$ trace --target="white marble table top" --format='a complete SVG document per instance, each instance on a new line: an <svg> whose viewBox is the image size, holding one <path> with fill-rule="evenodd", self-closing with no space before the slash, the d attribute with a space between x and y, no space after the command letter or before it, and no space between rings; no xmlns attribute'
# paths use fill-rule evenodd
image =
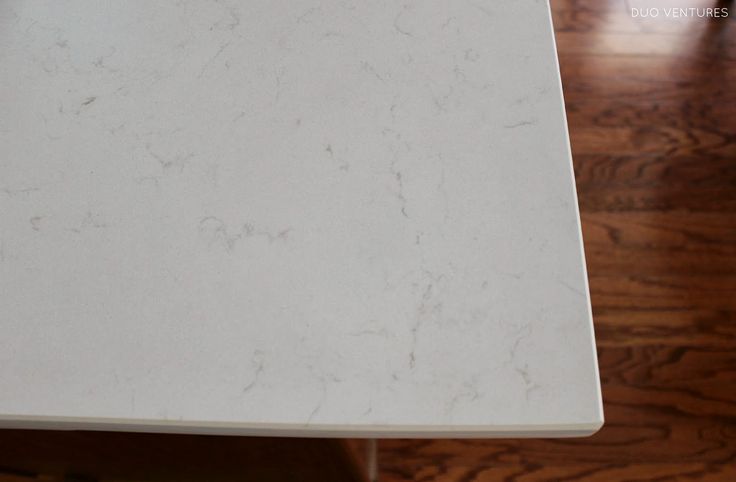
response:
<svg viewBox="0 0 736 482"><path fill-rule="evenodd" d="M603 419L581 233L549 6L543 1L411 1L299 0L110 2L1 0L0 7L0 427L98 429L269 435L463 437L587 435L598 429Z"/></svg>

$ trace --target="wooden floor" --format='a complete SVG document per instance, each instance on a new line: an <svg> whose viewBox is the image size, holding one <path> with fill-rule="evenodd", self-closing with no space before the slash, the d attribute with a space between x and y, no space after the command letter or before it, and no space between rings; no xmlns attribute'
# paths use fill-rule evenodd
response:
<svg viewBox="0 0 736 482"><path fill-rule="evenodd" d="M567 105L588 264L607 423L598 435L585 439L472 441L468 440L385 440L378 443L381 482L419 481L631 481L658 480L736 481L736 17L736 8L730 3L731 17L724 20L661 21L645 24L631 20L623 0L552 0ZM139 434L49 434L34 438L41 448L29 449L29 434L6 430L0 438L0 480L47 480L40 475L11 468L38 466L39 453L50 453L38 470L49 473L72 465L116 464L128 471L125 480L164 480L157 475L165 466L173 480L214 480L213 472L228 473L232 480L276 480L275 474L288 474L283 480L318 480L303 472L290 472L299 460L311 471L322 448L319 441L267 439L256 451L252 439ZM259 460L281 460L266 473L242 472ZM342 480L348 469L336 467L320 481ZM86 449L67 455L61 450L75 441ZM682 6L714 6L714 2L691 0ZM123 455L144 461L136 470Z"/></svg>
<svg viewBox="0 0 736 482"><path fill-rule="evenodd" d="M721 21L663 19L643 25L632 20L622 1L582 0L552 0L583 226L607 422L599 433L588 439L508 441L381 441L380 446L381 481L586 481L659 480L736 481L736 17L736 8L731 4L731 17ZM714 6L714 2L689 1L685 6Z"/></svg>

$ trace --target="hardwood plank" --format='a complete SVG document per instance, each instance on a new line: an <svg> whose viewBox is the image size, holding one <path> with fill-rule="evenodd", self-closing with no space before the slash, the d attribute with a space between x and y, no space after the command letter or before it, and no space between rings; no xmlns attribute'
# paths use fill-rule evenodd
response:
<svg viewBox="0 0 736 482"><path fill-rule="evenodd" d="M736 182L736 167L732 159L727 157L708 157L706 162L702 156L671 156L664 154L649 155L642 153L638 155L619 156L607 154L581 154L575 156L576 177L579 190L610 187L617 189L626 188L649 188L656 194L672 185L686 186L693 190L719 187L726 194L733 189ZM591 206L581 205L583 211L588 211ZM712 199L713 205L718 206L718 199Z"/></svg>
<svg viewBox="0 0 736 482"><path fill-rule="evenodd" d="M726 188L719 186L708 186L696 188L686 184L672 183L657 190L659 186L653 185L667 182L662 181L646 186L642 186L611 183L605 186L585 185L579 189L578 194L580 205L585 205L588 221L595 218L588 213L599 211L614 212L629 212L633 211L648 212L657 212L678 210L722 212L726 222L729 216L733 217L736 210L736 189Z"/></svg>
<svg viewBox="0 0 736 482"><path fill-rule="evenodd" d="M636 346L602 347L599 353L599 362L602 374L602 382L608 386L625 387L647 391L656 390L661 393L650 397L651 401L666 396L668 404L673 401L681 410L693 415L706 415L736 419L736 402L732 392L736 384L736 352L725 347L719 348L707 348L695 345L680 345L674 346L656 345ZM694 399L698 403L691 403Z"/></svg>
<svg viewBox="0 0 736 482"><path fill-rule="evenodd" d="M635 310L639 308L650 309L682 310L693 309L714 309L722 311L728 311L734 308L734 288L729 284L734 278L730 276L723 279L708 275L695 275L687 277L669 276L642 276L638 275L620 276L604 276L593 274L590 278L590 288L593 305L599 309L612 308Z"/></svg>
<svg viewBox="0 0 736 482"><path fill-rule="evenodd" d="M593 222L602 211L623 213L634 211L650 211L649 218L666 217L673 211L725 213L716 217L719 225L725 228L729 225L728 220L736 216L733 212L736 207L736 165L731 158L723 156L709 156L705 161L702 155L676 156L656 153L652 155L619 155L599 154L577 155L575 159L575 168L580 206L586 220ZM700 222L695 217L693 222Z"/></svg>
<svg viewBox="0 0 736 482"><path fill-rule="evenodd" d="M725 135L713 130L695 129L682 129L666 126L656 126L640 127L629 125L620 126L592 126L580 127L570 132L570 139L574 146L574 154L602 154L627 155L648 154L662 152L672 156L702 155L713 156L727 156L731 157L736 155L736 145L730 135Z"/></svg>
<svg viewBox="0 0 736 482"><path fill-rule="evenodd" d="M634 34L641 33L666 33L674 35L691 35L708 29L708 22L704 22L699 18L690 17L674 19L666 17L662 11L658 18L633 18L629 8L635 7L684 8L708 8L719 7L718 3L711 0L669 0L665 3L653 1L645 2L628 2L624 0L552 0L551 4L555 28L556 32L584 32L588 33L597 32ZM733 23L724 18L725 28L733 28Z"/></svg>
<svg viewBox="0 0 736 482"><path fill-rule="evenodd" d="M676 21L662 17L656 19L646 18L633 18L623 1L606 9L597 9L595 5L585 8L579 8L569 4L564 7L565 2L553 0L553 19L556 32L573 32L578 33L603 32L610 34L625 34L630 35L643 33L676 36L695 35L705 35L709 28L708 22L704 22L699 18L681 18ZM689 2L682 7L713 8L715 2L707 0ZM723 22L723 29L733 29L733 24L725 17L723 20L713 19L713 22ZM670 0L666 5L669 9L672 4ZM598 6L606 3L601 1Z"/></svg>
<svg viewBox="0 0 736 482"><path fill-rule="evenodd" d="M736 124L728 110L736 107L736 99L732 100L709 96L708 100L696 105L686 100L676 99L666 99L644 105L640 102L632 102L625 99L609 98L590 100L570 100L567 105L568 123L572 129L593 125L603 127L614 127L625 125L636 127L649 127L656 124L676 129L694 129L704 131L714 131L726 141L734 142L733 138L734 134L732 127Z"/></svg>
<svg viewBox="0 0 736 482"><path fill-rule="evenodd" d="M647 345L653 343L677 346L695 343L707 347L733 347L736 336L736 310L721 310L710 308L700 309L696 308L676 309L636 307L632 309L616 307L601 308L594 305L593 312L598 347Z"/></svg>
<svg viewBox="0 0 736 482"><path fill-rule="evenodd" d="M678 276L686 282L698 279L693 277L705 275L722 276L731 279L721 279L721 285L736 295L736 227L723 222L728 218L721 213L695 213L684 211L659 212L655 211L619 212L583 212L582 220L587 262L590 270L596 276L627 275L652 276ZM736 308L736 300L732 306Z"/></svg>
<svg viewBox="0 0 736 482"><path fill-rule="evenodd" d="M584 58L568 55L561 49L559 55L562 80L568 108L581 101L613 100L634 103L645 107L667 101L689 102L697 107L711 99L718 99L718 106L722 102L729 103L736 100L736 94L729 85L736 77L736 64L733 60L721 59L694 58L684 61L667 57L657 57L593 56Z"/></svg>
<svg viewBox="0 0 736 482"><path fill-rule="evenodd" d="M511 465L489 466L458 466L444 467L430 466L418 469L414 475L400 470L387 470L383 482L418 481L450 482L458 481L467 482L499 482L572 481L607 482L624 480L629 481L691 481L712 482L733 480L736 476L736 468L715 464L619 464L613 463L604 465L594 464L562 465L549 464L541 465L529 465L521 467Z"/></svg>
<svg viewBox="0 0 736 482"><path fill-rule="evenodd" d="M724 58L730 60L736 59L736 53L734 49L736 42L733 38L731 24L729 20L723 21L712 21L698 32L693 32L687 36L683 35L677 36L669 34L644 32L634 35L627 33L611 33L597 31L593 37L586 32L570 31L561 31L556 34L558 48L567 55L595 56L602 55L620 55L652 57L657 56L674 57L679 59L696 58Z"/></svg>

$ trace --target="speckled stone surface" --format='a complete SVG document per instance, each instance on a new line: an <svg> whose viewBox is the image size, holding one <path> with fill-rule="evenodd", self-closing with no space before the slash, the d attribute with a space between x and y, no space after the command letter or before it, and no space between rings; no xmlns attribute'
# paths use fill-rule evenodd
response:
<svg viewBox="0 0 736 482"><path fill-rule="evenodd" d="M331 436L478 436L583 435L597 430L603 419L580 229L562 97L548 5L542 1L433 1L394 2L253 0L248 2L148 1L104 2L3 0L0 7L0 327L0 426Z"/></svg>

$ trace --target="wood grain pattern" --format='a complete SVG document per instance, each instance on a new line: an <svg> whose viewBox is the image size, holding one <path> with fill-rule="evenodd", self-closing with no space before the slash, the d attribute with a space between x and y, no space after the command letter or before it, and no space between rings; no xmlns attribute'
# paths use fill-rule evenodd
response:
<svg viewBox="0 0 736 482"><path fill-rule="evenodd" d="M580 205L597 339L607 425L596 435L587 439L539 440L388 440L380 442L381 481L483 482L488 481L736 481L736 87L736 24L734 20L640 23L632 22L622 1L578 0L552 0ZM714 6L714 2L692 1L682 6Z"/></svg>

